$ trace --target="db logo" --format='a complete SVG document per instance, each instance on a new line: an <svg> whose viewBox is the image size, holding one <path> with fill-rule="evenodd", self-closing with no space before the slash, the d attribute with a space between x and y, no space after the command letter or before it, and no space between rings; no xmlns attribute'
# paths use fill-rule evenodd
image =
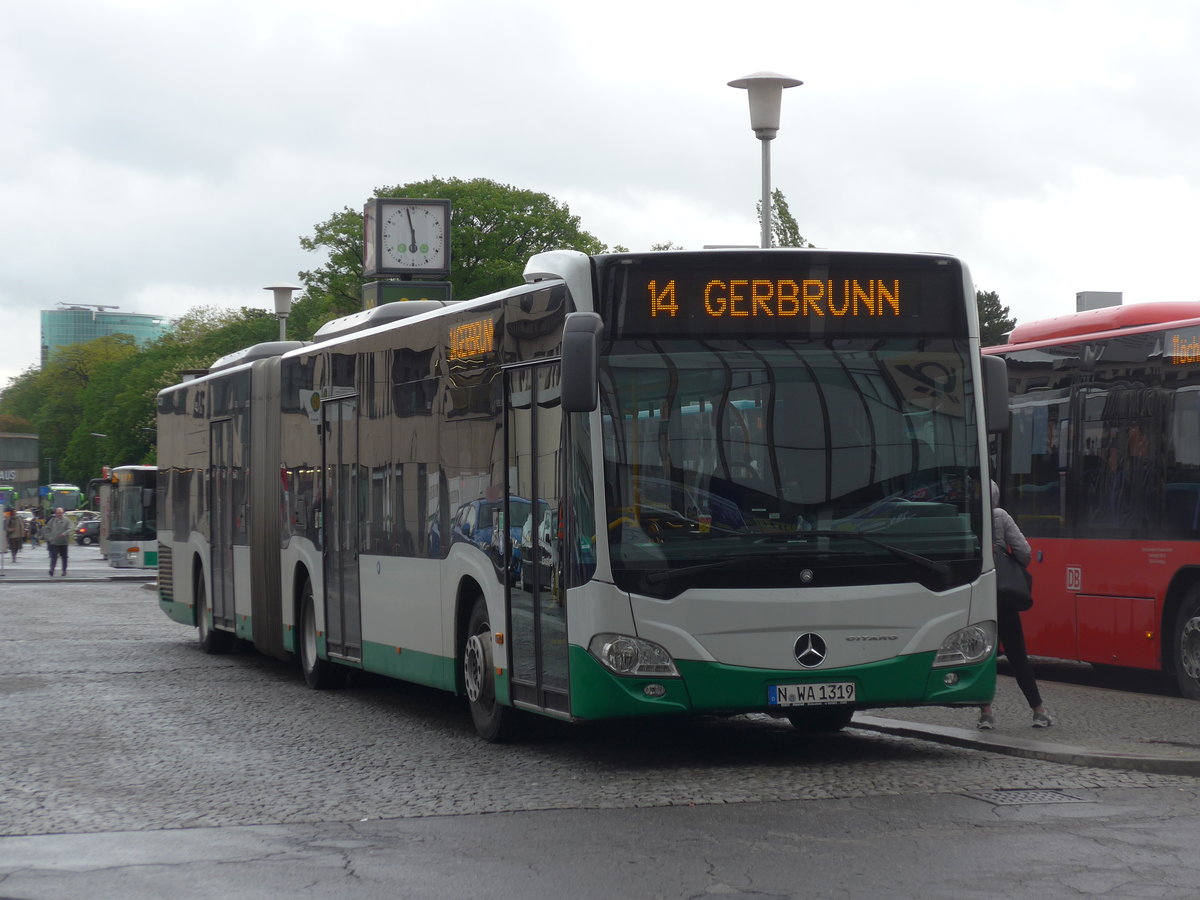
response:
<svg viewBox="0 0 1200 900"><path fill-rule="evenodd" d="M1066 589L1069 591L1075 591L1077 592L1082 590L1082 572L1081 567L1075 566L1066 566Z"/></svg>

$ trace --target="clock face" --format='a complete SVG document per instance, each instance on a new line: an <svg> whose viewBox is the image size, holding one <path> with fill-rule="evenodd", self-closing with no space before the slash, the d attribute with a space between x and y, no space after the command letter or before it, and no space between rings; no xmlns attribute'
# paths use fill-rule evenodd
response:
<svg viewBox="0 0 1200 900"><path fill-rule="evenodd" d="M405 204L381 209L381 245L379 249L380 260L382 267L418 270L447 268L446 251L446 206L436 205Z"/></svg>

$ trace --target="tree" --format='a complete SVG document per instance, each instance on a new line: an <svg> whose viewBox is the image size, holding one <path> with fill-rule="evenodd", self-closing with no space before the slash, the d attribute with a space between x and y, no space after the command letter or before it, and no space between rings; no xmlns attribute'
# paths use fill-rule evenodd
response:
<svg viewBox="0 0 1200 900"><path fill-rule="evenodd" d="M798 223L791 213L784 194L778 188L771 192L772 204L770 231L771 247L811 248L815 246L800 234ZM756 210L761 232L762 216L762 204L761 200L756 203Z"/></svg>
<svg viewBox="0 0 1200 900"><path fill-rule="evenodd" d="M451 271L449 277L455 297L467 299L522 284L524 266L531 255L550 249L572 249L591 254L605 251L604 243L580 227L580 220L565 206L544 193L521 189L482 178L469 180L437 178L377 189L374 196L451 200ZM316 226L313 236L301 237L301 246L308 251L327 250L328 258L320 268L299 273L306 292L293 309L293 324L300 334L307 334L331 318L361 310L363 227L362 212L347 207Z"/></svg>
<svg viewBox="0 0 1200 900"><path fill-rule="evenodd" d="M1016 320L1009 317L1009 307L1001 305L998 293L993 291L987 292L976 290L976 297L982 346L994 346L1004 344L1008 333L1017 325Z"/></svg>

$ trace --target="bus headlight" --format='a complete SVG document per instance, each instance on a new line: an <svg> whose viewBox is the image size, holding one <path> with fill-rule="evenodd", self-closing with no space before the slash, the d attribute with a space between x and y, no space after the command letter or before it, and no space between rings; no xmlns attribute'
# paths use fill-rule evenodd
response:
<svg viewBox="0 0 1200 900"><path fill-rule="evenodd" d="M938 651L933 664L934 668L977 663L983 661L992 653L996 642L996 626L994 621L985 621L956 631L945 639Z"/></svg>
<svg viewBox="0 0 1200 900"><path fill-rule="evenodd" d="M624 676L657 676L678 677L678 673L670 656L664 648L654 643L626 635L603 633L594 636L589 645L590 653L613 673Z"/></svg>

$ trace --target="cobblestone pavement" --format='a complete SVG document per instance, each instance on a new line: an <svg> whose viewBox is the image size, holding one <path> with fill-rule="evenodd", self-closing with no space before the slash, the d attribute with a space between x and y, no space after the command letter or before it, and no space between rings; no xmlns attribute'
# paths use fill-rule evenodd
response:
<svg viewBox="0 0 1200 900"><path fill-rule="evenodd" d="M147 584L59 582L52 585L5 585L0 595L0 835L17 835L390 818L541 809L603 809L960 792L1008 788L1200 787L1200 779L1182 776L1054 764L853 729L817 739L801 736L785 723L759 716L577 727L546 723L526 742L508 746L487 745L476 738L463 702L441 692L367 678L346 692L310 692L293 666L248 652L206 657L195 645L195 633L163 616Z"/></svg>

